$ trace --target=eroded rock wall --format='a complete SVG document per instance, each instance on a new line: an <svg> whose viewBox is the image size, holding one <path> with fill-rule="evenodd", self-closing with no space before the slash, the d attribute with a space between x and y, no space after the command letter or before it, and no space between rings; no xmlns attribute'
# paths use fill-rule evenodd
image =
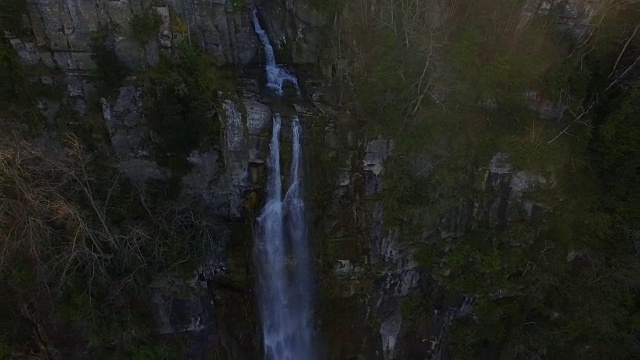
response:
<svg viewBox="0 0 640 360"><path fill-rule="evenodd" d="M181 0L152 1L148 0L40 0L26 2L26 13L9 15L22 16L21 25L5 34L25 65L35 65L40 63L49 68L70 72L86 72L96 67L92 57L92 37L98 31L110 31L114 37L114 49L118 59L130 69L136 69L157 64L161 51L168 51L176 45L176 41L186 37L206 52L213 54L221 65L229 64L242 65L260 62L259 45L252 28L252 1L236 0L215 0L211 1ZM318 55L324 27L327 22L327 15L313 10L304 0L292 1L259 1L255 3L266 21L268 32L278 50L288 51L287 62L300 63L313 63ZM147 17L150 13L161 21L153 26L151 36L141 42L134 33L131 24L135 16Z"/></svg>

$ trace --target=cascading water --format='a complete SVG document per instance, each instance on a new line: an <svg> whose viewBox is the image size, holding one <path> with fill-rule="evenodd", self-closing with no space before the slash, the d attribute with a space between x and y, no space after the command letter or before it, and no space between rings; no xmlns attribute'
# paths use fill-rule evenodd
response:
<svg viewBox="0 0 640 360"><path fill-rule="evenodd" d="M282 94L283 90L283 84L288 81L294 85L299 94L299 90L297 78L288 72L283 68L277 65L273 48L270 43L270 41L265 31L259 22L257 9L253 8L253 22L255 31L263 45L266 59L266 66L267 86L278 94Z"/></svg>
<svg viewBox="0 0 640 360"><path fill-rule="evenodd" d="M263 329L265 360L314 360L311 337L312 329L311 309L312 301L312 264L307 240L305 206L302 195L301 168L301 128L297 118L293 117L293 158L291 166L290 186L283 201L279 150L279 138L281 127L281 115L275 114L273 121L273 128L268 165L269 172L266 193L266 203L258 216L255 237L256 255L255 259L258 277L258 299Z"/></svg>
<svg viewBox="0 0 640 360"><path fill-rule="evenodd" d="M302 150L301 127L298 117L292 117L293 141L290 185L283 199L282 192L279 139L282 125L280 116L277 112L273 118L273 128L268 162L268 176L265 205L258 215L255 233L255 260L258 280L257 294L262 325L265 360L314 360L315 356L312 343L312 306L313 292L312 263L307 238L305 206L302 188ZM267 86L279 94L282 93L282 84L286 81L291 81L298 90L297 78L277 66L273 52L266 34L259 24L256 11L254 8L254 23L256 31L262 42L267 56Z"/></svg>
<svg viewBox="0 0 640 360"><path fill-rule="evenodd" d="M287 260L285 252L281 174L280 168L279 139L281 124L281 117L277 113L273 120L273 131L270 146L270 155L268 161L269 172L266 191L266 203L257 218L257 225L255 237L256 257L256 263L258 278L258 298L259 308L262 320L264 346L266 359L287 359L291 357L287 353L291 335L290 330L292 321L288 304L289 295L286 272L286 266Z"/></svg>
<svg viewBox="0 0 640 360"><path fill-rule="evenodd" d="M296 336L294 345L297 353L304 356L297 359L314 359L311 341L312 326L311 311L313 290L312 285L312 262L307 240L305 205L302 192L301 171L301 158L302 154L301 135L301 128L298 117L294 117L292 122L293 138L293 155L290 173L290 186L285 196L284 202L289 240L291 245L291 254L293 258L293 271L290 291L291 297L290 307L295 315L295 326Z"/></svg>

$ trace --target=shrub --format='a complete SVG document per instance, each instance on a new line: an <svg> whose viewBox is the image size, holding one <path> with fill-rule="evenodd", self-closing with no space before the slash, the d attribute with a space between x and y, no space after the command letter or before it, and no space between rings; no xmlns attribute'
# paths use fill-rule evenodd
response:
<svg viewBox="0 0 640 360"><path fill-rule="evenodd" d="M125 67L118 58L113 49L113 35L108 27L103 27L92 34L92 58L97 67L93 70L93 74L97 79L97 83L99 90L103 93L116 89L127 75L127 71Z"/></svg>
<svg viewBox="0 0 640 360"><path fill-rule="evenodd" d="M201 259L204 241L212 235L207 221L199 216L205 211L194 211L189 207L177 210L158 194L147 197L147 188L135 188L120 176L117 169L103 154L87 151L76 138L70 137L60 153L47 153L26 142L10 139L0 142L0 207L0 290L0 315L3 315L5 302L13 312L31 320L29 328L36 327L41 336L51 335L50 348L69 346L59 333L59 326L69 329L64 332L74 347L88 346L94 348L132 346L131 342L151 338L155 327L148 285L158 275L174 276L186 269L190 277ZM33 318L30 312L51 314L48 318ZM0 320L0 330L5 327ZM0 337L0 344L7 339Z"/></svg>
<svg viewBox="0 0 640 360"><path fill-rule="evenodd" d="M14 101L23 99L28 96L27 82L24 78L24 72L15 52L9 43L4 38L0 43L0 98L3 100L10 100Z"/></svg>
<svg viewBox="0 0 640 360"><path fill-rule="evenodd" d="M25 0L0 0L0 23L0 33L7 31L14 34L18 34L23 30L23 16L27 14L27 5Z"/></svg>
<svg viewBox="0 0 640 360"><path fill-rule="evenodd" d="M152 37L158 34L160 27L162 23L162 19L159 14L152 10L145 14L137 14L132 17L130 24L130 29L132 38L142 45L146 44Z"/></svg>
<svg viewBox="0 0 640 360"><path fill-rule="evenodd" d="M158 138L154 146L160 163L174 171L174 175L179 175L188 169L186 158L192 149L196 148L206 135L217 136L217 121L213 120L219 90L230 91L236 86L232 75L217 66L213 58L185 42L178 46L173 58L163 58L158 66L145 74L144 81L146 96L144 106L145 114L151 129Z"/></svg>
<svg viewBox="0 0 640 360"><path fill-rule="evenodd" d="M239 11L246 7L247 5L246 1L244 0L232 0L232 4L233 8L237 11Z"/></svg>

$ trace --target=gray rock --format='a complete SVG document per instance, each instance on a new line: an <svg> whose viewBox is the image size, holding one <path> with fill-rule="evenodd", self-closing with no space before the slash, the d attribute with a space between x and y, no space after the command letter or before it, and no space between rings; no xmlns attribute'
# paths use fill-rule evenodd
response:
<svg viewBox="0 0 640 360"><path fill-rule="evenodd" d="M81 98L77 98L73 100L73 105L72 109L77 113L83 117L86 113L87 109L86 102Z"/></svg>
<svg viewBox="0 0 640 360"><path fill-rule="evenodd" d="M57 113L60 107L59 103L52 101L48 99L43 99L37 102L37 106L40 112L47 120L48 124L53 124Z"/></svg>
<svg viewBox="0 0 640 360"><path fill-rule="evenodd" d="M45 1L38 2L28 7L33 29L39 44L47 45L52 51L57 52L61 51L66 52L70 50L68 40L65 31L69 31L72 29L66 28L61 18L63 15L63 9L67 9L66 3L59 3L56 1Z"/></svg>
<svg viewBox="0 0 640 360"><path fill-rule="evenodd" d="M85 99L89 99L96 94L96 88L90 80L91 79L84 79L82 82L83 92Z"/></svg>
<svg viewBox="0 0 640 360"><path fill-rule="evenodd" d="M106 17L101 23L107 23L114 26L112 27L116 32L119 37L129 33L131 20L134 13L132 6L136 2L134 1L119 0L121 1L108 1L103 3L104 10ZM140 14L140 11L136 12Z"/></svg>
<svg viewBox="0 0 640 360"><path fill-rule="evenodd" d="M198 332L208 326L212 326L211 322L213 321L210 311L212 299L207 296L199 298L194 296L190 298L184 299L158 291L153 300L157 306L161 324L160 329L163 334L171 334L189 332ZM187 286L186 284L181 286Z"/></svg>
<svg viewBox="0 0 640 360"><path fill-rule="evenodd" d="M76 70L77 66L71 52L65 51L58 51L53 53L53 57L56 64L59 69L63 71Z"/></svg>
<svg viewBox="0 0 640 360"><path fill-rule="evenodd" d="M138 147L143 139L145 134L143 130L139 129L122 129L118 128L112 135L111 142L115 152L120 158L127 159L131 157L135 157L139 152Z"/></svg>
<svg viewBox="0 0 640 360"><path fill-rule="evenodd" d="M40 56L38 52L35 44L30 42L25 43L20 40L21 39L11 38L10 43L16 52L22 63L23 64L28 66L37 64L40 60Z"/></svg>
<svg viewBox="0 0 640 360"><path fill-rule="evenodd" d="M119 167L120 171L137 184L141 186L146 182L150 180L167 180L168 176L159 165L149 160L139 159L130 159L119 162Z"/></svg>
<svg viewBox="0 0 640 360"><path fill-rule="evenodd" d="M42 62L47 68L52 69L56 69L57 65L51 53L47 51L42 51L44 52L40 52L40 57L42 61Z"/></svg>
<svg viewBox="0 0 640 360"><path fill-rule="evenodd" d="M158 40L153 39L147 43L144 48L144 55L145 61L149 66L154 67L160 62L160 50Z"/></svg>
<svg viewBox="0 0 640 360"><path fill-rule="evenodd" d="M111 109L109 104L105 98L100 99L102 111L102 115L108 129L110 133L111 132L115 131L115 126L114 128L113 120L111 114Z"/></svg>
<svg viewBox="0 0 640 360"><path fill-rule="evenodd" d="M91 53L87 52L74 52L71 54L75 65L77 69L82 70L92 70L96 68L96 64L91 57Z"/></svg>
<svg viewBox="0 0 640 360"><path fill-rule="evenodd" d="M244 124L236 102L226 99L223 103L224 116L221 116L222 126L224 130L222 151L225 164L226 172L224 178L224 183L219 184L225 191L225 195L228 200L224 202L229 211L226 215L235 218L240 217L243 211L244 200L243 193L248 188L251 183L249 173L249 153L244 132Z"/></svg>
<svg viewBox="0 0 640 360"><path fill-rule="evenodd" d="M157 37L159 48L170 49L181 34L172 34L169 7L187 24L192 35L190 40L200 45L205 51L214 55L221 64L247 64L255 61L260 45L252 26L252 16L249 6L240 10L233 7L228 0L201 1L197 0L165 0L160 3L154 3L149 0L123 1L65 0L41 0L27 4L31 27L36 39L36 45L19 45L23 61L36 64L38 52L27 54L25 50L34 50L41 45L56 53L77 53L84 58L74 58L75 63L70 62L64 55L58 55L57 61L63 71L94 68L89 56L92 33L108 23L116 38L115 47L117 56L128 68L133 69L143 65L143 61L154 64L156 58L148 54L146 59L142 59L142 47L131 39L130 24L132 16L151 9L159 14L162 20ZM276 46L294 42L293 61L299 63L307 63L315 61L321 45L322 30L328 19L326 14L314 11L303 1L295 3L291 2L283 6L277 2L261 8L267 21L266 26L273 38Z"/></svg>
<svg viewBox="0 0 640 360"><path fill-rule="evenodd" d="M592 25L591 23L592 19L596 14L600 14L603 9L607 4L607 1L560 0L549 0L545 1L533 0L528 0L523 7L522 15L519 27L525 27L537 14L546 15L550 15L555 21L556 28L568 34L576 41L582 39L588 32Z"/></svg>
<svg viewBox="0 0 640 360"><path fill-rule="evenodd" d="M75 76L68 76L64 78L64 82L67 94L70 97L80 97L84 96L84 91L83 84L79 78Z"/></svg>
<svg viewBox="0 0 640 360"><path fill-rule="evenodd" d="M372 172L377 176L381 174L383 169L382 164L386 158L390 155L393 147L393 142L388 140L382 139L376 139L368 143L363 161L363 165L364 169Z"/></svg>
<svg viewBox="0 0 640 360"><path fill-rule="evenodd" d="M211 149L201 153L195 150L189 155L188 160L192 167L191 171L187 175L183 177L183 185L185 193L190 196L197 198L205 204L212 206L216 206L216 195L212 186L216 178L222 175L218 166L218 161L219 155L217 151Z"/></svg>
<svg viewBox="0 0 640 360"><path fill-rule="evenodd" d="M515 173L511 179L510 185L512 198L516 198L519 199L522 193L526 191L531 190L534 186L539 185L545 185L547 182L543 176L526 172L521 171Z"/></svg>
<svg viewBox="0 0 640 360"><path fill-rule="evenodd" d="M156 7L155 10L160 17L162 21L162 23L159 29L159 32L157 37L161 47L166 48L171 48L172 44L173 35L170 28L170 15L168 7Z"/></svg>
<svg viewBox="0 0 640 360"><path fill-rule="evenodd" d="M233 152L239 152L246 151L247 147L244 136L244 127L241 114L238 109L235 103L229 100L225 100L223 103L223 108L225 112L226 122L225 130L226 146L227 150Z"/></svg>
<svg viewBox="0 0 640 360"><path fill-rule="evenodd" d="M260 46L251 24L252 20L250 13L246 13L244 14L235 16L233 28L234 34L234 41L235 47L233 52L235 53L233 57L236 58L232 61L242 64L246 64L254 61L255 60Z"/></svg>
<svg viewBox="0 0 640 360"><path fill-rule="evenodd" d="M114 50L116 55L121 63L129 69L134 71L139 65L143 54L143 50L138 43L128 38L124 37L116 37L114 44Z"/></svg>
<svg viewBox="0 0 640 360"><path fill-rule="evenodd" d="M338 260L334 268L334 274L338 277L351 277L352 274L355 269L355 267L353 263L349 260Z"/></svg>
<svg viewBox="0 0 640 360"><path fill-rule="evenodd" d="M117 116L119 121L129 127L137 126L142 118L142 94L140 89L133 85L129 85L121 88L116 101L113 107L113 111Z"/></svg>
<svg viewBox="0 0 640 360"><path fill-rule="evenodd" d="M272 119L272 115L269 107L255 100L248 99L243 102L244 104L247 116L247 126L249 135L258 136L265 136L271 127Z"/></svg>
<svg viewBox="0 0 640 360"><path fill-rule="evenodd" d="M537 91L529 91L525 93L525 98L531 109L539 113L540 118L548 120L557 120L561 119L564 113L568 108L568 106L560 101L556 102L551 101L546 99L543 99Z"/></svg>
<svg viewBox="0 0 640 360"><path fill-rule="evenodd" d="M43 85L51 86L54 84L54 80L52 76L41 76L40 78Z"/></svg>
<svg viewBox="0 0 640 360"><path fill-rule="evenodd" d="M339 145L338 139L338 135L337 133L335 124L329 124L325 129L325 143L328 148L332 150L337 150Z"/></svg>
<svg viewBox="0 0 640 360"><path fill-rule="evenodd" d="M104 99L101 100L102 104L102 113L105 124L111 136L111 143L116 154L120 159L125 160L135 157L145 157L149 155L149 150L143 147L143 142L148 136L147 130L142 126L142 96L140 88L133 85L128 85L121 88L114 105L112 106Z"/></svg>
<svg viewBox="0 0 640 360"><path fill-rule="evenodd" d="M393 148L393 141L382 139L377 139L369 142L367 145L362 163L365 177L365 192L367 196L380 192L383 187L383 178L382 174L383 170L383 162L390 154Z"/></svg>
<svg viewBox="0 0 640 360"><path fill-rule="evenodd" d="M249 162L256 164L263 164L266 162L268 155L268 144L269 142L267 138L263 137L250 136L248 142Z"/></svg>
<svg viewBox="0 0 640 360"><path fill-rule="evenodd" d="M489 172L496 174L507 174L511 172L511 166L508 160L508 154L504 153L497 153L491 160L489 166Z"/></svg>

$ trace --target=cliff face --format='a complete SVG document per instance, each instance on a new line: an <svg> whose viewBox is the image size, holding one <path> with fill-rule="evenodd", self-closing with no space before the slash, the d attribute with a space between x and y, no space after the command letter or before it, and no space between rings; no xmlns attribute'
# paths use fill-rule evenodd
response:
<svg viewBox="0 0 640 360"><path fill-rule="evenodd" d="M438 240L455 241L482 226L502 230L524 217L526 222L537 222L544 213L543 206L526 196L528 191L551 186L549 180L537 174L514 170L505 154L493 154L473 186L482 195L461 201L439 219L428 206L419 206L405 220L420 231L409 234L397 222L397 199L389 200L389 188L398 185L388 180L394 168L388 165L396 147L393 139L365 132L359 118L334 104L324 80L310 77L303 84L305 100L294 99L277 111L299 115L304 128L308 199L311 204L313 241L318 285L316 316L322 359L410 359L441 356L445 336L451 321L472 316L474 298L445 299L433 277L447 278L450 273L430 274L416 262L415 244L429 244ZM181 178L180 199L197 200L209 209L216 235L209 245L206 261L188 287L200 295L178 296L179 281L159 278L154 284L156 295L150 301L157 305L162 334L192 333L191 355L206 355L219 359L255 359L259 357L251 252L253 219L260 205L271 120L277 101L262 92L260 81L242 77L236 90L222 94L217 108L207 115L206 123L216 123L221 132L210 135L203 143L193 144L188 156L189 169ZM87 115L87 102L97 94L90 73L96 66L92 58L92 34L105 28L110 29L116 57L132 71L157 66L162 52L172 52L180 41L188 40L215 57L219 65L244 66L250 73L260 61L260 45L252 30L250 4L243 1L220 0L113 1L103 0L43 0L27 2L20 26L5 34L24 66L47 69L34 80L49 86L63 86L65 99L81 117ZM159 165L150 144L154 141L143 112L144 86L133 76L111 96L100 97L101 126L108 132L109 148L124 174L134 182L167 181L172 171ZM256 2L268 33L283 62L317 65L331 15L315 11L307 0L283 1ZM554 7L565 6L557 23L578 38L586 37L591 16L599 10L600 2L528 1L521 20L526 23L532 14L548 12ZM435 154L412 154L407 161L413 178L429 179ZM141 43L132 32L132 19L152 13L160 20L149 38ZM39 102L42 115L54 119L61 103L43 98Z"/></svg>
<svg viewBox="0 0 640 360"><path fill-rule="evenodd" d="M161 3L154 1L121 1L83 0L63 1L54 0L27 2L24 11L9 15L21 17L21 21L8 34L14 47L26 64L33 65L40 63L51 69L80 72L93 69L95 65L91 58L91 48L92 34L101 29L111 29L115 38L114 47L118 59L132 69L156 65L161 51L166 51L174 46L176 38L187 36L203 50L214 55L220 65L231 64L243 65L258 62L258 42L254 35L251 23L251 4L241 0L237 1L217 0L207 2L199 1L168 1ZM291 46L289 61L296 63L314 63L321 46L320 37L327 17L311 9L306 1L275 1L256 4L266 18L268 32L279 49ZM151 37L142 43L136 40L135 28L130 25L136 16L142 17L156 13L161 22L152 31Z"/></svg>

